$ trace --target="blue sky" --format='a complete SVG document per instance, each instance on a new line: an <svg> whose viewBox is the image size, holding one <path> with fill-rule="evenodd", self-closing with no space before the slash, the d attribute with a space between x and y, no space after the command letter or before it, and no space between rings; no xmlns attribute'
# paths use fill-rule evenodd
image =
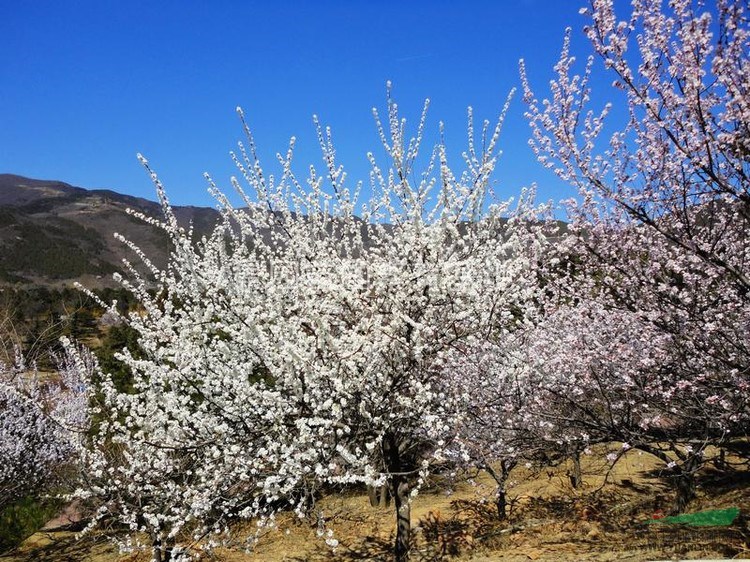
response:
<svg viewBox="0 0 750 562"><path fill-rule="evenodd" d="M535 0L370 2L348 1L285 2L159 1L35 1L0 0L0 171L61 181L88 188L104 187L153 199L153 187L134 156L139 151L148 157L176 204L212 205L202 174L207 170L225 190L234 171L228 153L243 136L233 108L244 107L268 170L275 170L274 153L285 150L290 135L298 136L297 173L303 175L309 163L321 164L310 116L314 113L332 127L340 158L354 178L367 179L366 152L380 150L370 109L384 106L386 80L393 80L395 97L414 125L425 96L432 100L427 140L436 140L438 120L446 122L450 147L456 158L465 144L466 106L473 105L476 119L495 119L510 88L519 85L517 59L525 57L532 81L542 92L551 76L566 25L574 27L574 50L584 55L589 51L580 31L586 20L577 11L586 0ZM504 199L535 180L544 199L570 196L573 192L536 163L527 145L528 127L523 118L523 104L519 94L513 103L501 143L504 153L496 174L498 195Z"/></svg>

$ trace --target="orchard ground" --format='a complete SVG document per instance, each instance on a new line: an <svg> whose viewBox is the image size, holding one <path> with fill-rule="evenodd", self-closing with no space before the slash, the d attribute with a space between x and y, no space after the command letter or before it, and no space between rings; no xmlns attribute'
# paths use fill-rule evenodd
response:
<svg viewBox="0 0 750 562"><path fill-rule="evenodd" d="M478 562L542 560L637 561L680 558L685 559L750 558L749 529L746 517L750 499L750 477L746 471L737 472L708 467L699 476L698 497L689 506L689 512L737 506L742 510L740 521L728 529L692 529L645 525L657 510L668 507L672 492L666 479L660 477L660 464L650 456L630 450L610 472L601 449L583 458L584 486L574 491L568 477L570 465L537 471L521 467L512 472L508 491L511 505L507 521L498 521L494 510L492 481L482 473L475 478L463 478L453 485L438 477L413 501L412 514L416 529L412 561L467 560ZM232 529L238 545L219 549L203 558L221 562L391 560L394 530L392 507L372 507L365 491L331 495L319 501L317 507L341 545L333 552L319 535L319 524L311 520L297 520L292 513L281 513L278 528L264 532L252 553L245 552L240 543L255 531L251 524L241 524ZM1 562L137 562L149 560L148 552L119 554L111 544L96 535L77 540L74 532L58 528L36 533L12 553L0 557Z"/></svg>

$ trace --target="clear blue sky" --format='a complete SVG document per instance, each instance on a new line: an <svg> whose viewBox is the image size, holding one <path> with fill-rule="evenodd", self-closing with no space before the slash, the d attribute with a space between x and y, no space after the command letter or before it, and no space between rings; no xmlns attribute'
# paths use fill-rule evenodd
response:
<svg viewBox="0 0 750 562"><path fill-rule="evenodd" d="M424 97L432 98L428 140L435 140L438 120L446 122L449 142L457 157L464 145L466 105L473 105L476 119L494 119L511 87L519 86L517 59L525 57L533 83L542 91L551 77L566 25L575 28L574 47L582 55L589 51L580 30L586 19L577 12L585 0L400 1L228 2L218 1L36 1L0 0L0 171L61 181L88 188L104 187L153 199L153 187L134 156L139 150L150 159L176 204L213 205L201 173L208 171L225 190L234 171L228 153L243 136L233 108L244 107L268 170L276 170L273 154L285 150L289 136L298 136L297 172L303 175L309 162L321 163L310 118L314 112L332 127L340 158L354 176L367 180L366 151L380 149L369 108L384 106L385 80L393 80L395 97L414 125ZM536 163L526 143L528 133L520 95L514 100L501 144L505 153L498 168L496 192L503 198L536 180L543 198L570 196L572 192Z"/></svg>

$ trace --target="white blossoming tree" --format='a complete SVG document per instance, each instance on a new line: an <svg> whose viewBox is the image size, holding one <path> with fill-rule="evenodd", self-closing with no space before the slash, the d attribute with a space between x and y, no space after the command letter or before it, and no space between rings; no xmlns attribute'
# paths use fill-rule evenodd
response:
<svg viewBox="0 0 750 562"><path fill-rule="evenodd" d="M75 460L75 452L78 447L82 432L88 428L87 409L88 388L85 376L91 361L88 352L83 351L77 356L81 359L75 362L71 355L59 359L59 372L47 375L44 381L33 365L27 365L18 352L13 365L0 363L0 510L32 494L38 497L60 483L63 475L61 470Z"/></svg>
<svg viewBox="0 0 750 562"><path fill-rule="evenodd" d="M286 155L279 155L281 175L269 176L262 170L248 126L247 141L233 157L247 188L232 180L244 206L236 209L209 179L225 220L211 237L194 243L191 232L178 226L158 178L152 173L164 211L162 222L143 217L167 230L173 247L168 267L159 271L134 246L152 281L132 269L132 278L122 282L139 296L144 309L127 320L139 334L142 359L123 351L121 358L133 373L133 392L120 392L105 373L100 373L103 421L93 446L83 453L92 481L78 494L99 500L101 507L91 526L113 520L149 535L155 561L188 558L193 547L218 541L232 519L240 517L270 522L279 509L295 508L301 515L311 508L315 487L324 484L390 485L397 514L396 560L407 560L410 535L409 504L421 481L433 466L463 457L454 454L462 390L446 372L450 353L461 346L476 344L523 312L535 293L527 251L540 241L522 220L533 216L530 201L524 196L508 222L509 205L491 205L491 176L497 160L497 146L505 108L494 128L486 121L476 144L470 110L466 170L458 177L449 168L443 140L425 157L420 156L427 103L414 138L409 139L389 89L387 122L384 127L375 111L376 123L389 164L382 169L370 153L372 198L362 206L357 199L361 184L350 190L343 169L336 160L330 131L316 124L325 167L322 176L312 166L305 182L298 180L292 169L293 139ZM416 171L417 161L425 161L424 172Z"/></svg>

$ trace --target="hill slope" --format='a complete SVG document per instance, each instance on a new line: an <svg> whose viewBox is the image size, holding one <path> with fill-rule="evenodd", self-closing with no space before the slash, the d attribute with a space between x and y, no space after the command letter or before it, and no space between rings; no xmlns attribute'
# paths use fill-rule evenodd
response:
<svg viewBox="0 0 750 562"><path fill-rule="evenodd" d="M112 236L116 231L136 244L158 265L163 265L167 260L168 246L166 236L162 231L127 214L128 208L140 211L149 216L161 217L161 208L155 202L106 190L88 190L58 181L32 179L10 174L0 174L0 284L64 285L79 280L90 287L115 285L110 275L120 269L123 257L132 258L132 252ZM209 232L220 218L216 209L197 207L175 207L175 213L182 224L186 225L192 222L198 235Z"/></svg>
<svg viewBox="0 0 750 562"><path fill-rule="evenodd" d="M122 270L122 258L136 259L130 249L113 237L114 233L119 233L139 247L158 268L166 265L169 251L167 236L162 230L128 214L127 209L136 210L150 217L161 218L162 212L159 203L107 190L89 190L53 180L38 180L10 174L0 174L0 285L34 285L52 287L68 286L77 281L92 289L120 286L112 279L112 273ZM173 209L179 223L186 227L191 223L197 238L210 233L222 217L215 208L176 205ZM368 234L362 222L362 234L367 245ZM262 229L257 234L265 238L270 234Z"/></svg>

